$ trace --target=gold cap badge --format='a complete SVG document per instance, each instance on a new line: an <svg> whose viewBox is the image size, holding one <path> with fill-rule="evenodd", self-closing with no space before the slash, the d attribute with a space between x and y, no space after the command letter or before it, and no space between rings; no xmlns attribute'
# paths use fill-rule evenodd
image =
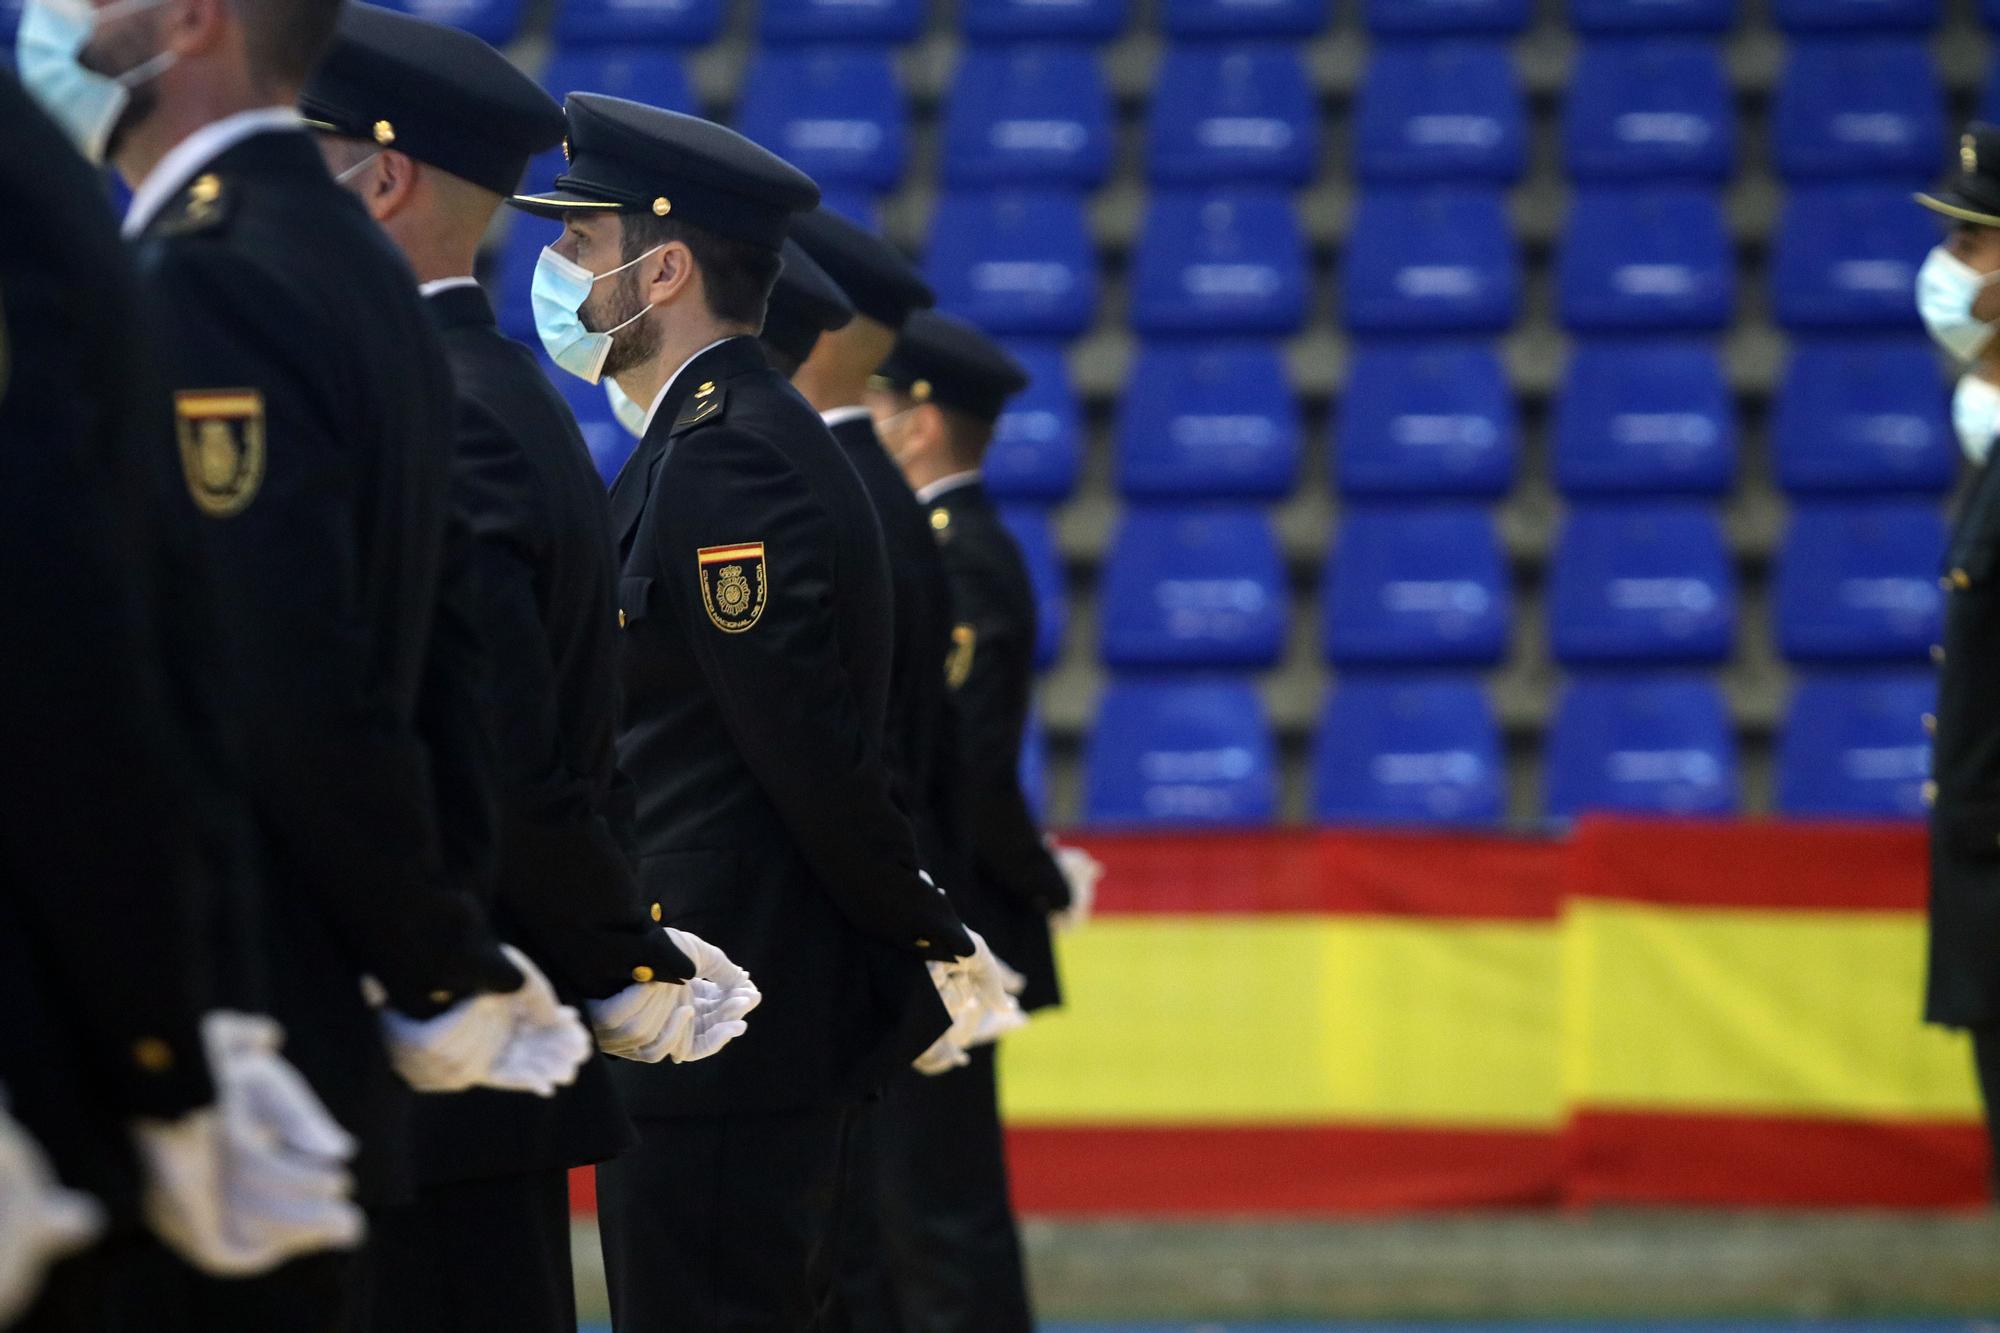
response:
<svg viewBox="0 0 2000 1333"><path fill-rule="evenodd" d="M665 196L655 198L652 204L652 210L655 215L665 217L671 212L672 205Z"/></svg>
<svg viewBox="0 0 2000 1333"><path fill-rule="evenodd" d="M917 402L926 402L931 398L933 390L931 383L926 379L918 379L910 387L910 396Z"/></svg>
<svg viewBox="0 0 2000 1333"><path fill-rule="evenodd" d="M1976 174L1978 170L1978 156L1975 136L1969 132L1961 136L1959 152L1962 171L1966 174Z"/></svg>
<svg viewBox="0 0 2000 1333"><path fill-rule="evenodd" d="M385 146L392 144L396 137L395 131L390 121L386 119L380 119L375 122L372 128L373 138L378 145Z"/></svg>

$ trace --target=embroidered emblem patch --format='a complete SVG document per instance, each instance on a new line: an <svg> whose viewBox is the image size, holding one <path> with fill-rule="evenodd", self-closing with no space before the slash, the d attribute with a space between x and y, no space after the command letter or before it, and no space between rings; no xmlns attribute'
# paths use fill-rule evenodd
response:
<svg viewBox="0 0 2000 1333"><path fill-rule="evenodd" d="M705 548L697 551L698 570L704 606L712 622L724 632L739 633L752 628L760 618L767 601L768 591L764 543L758 542Z"/></svg>
<svg viewBox="0 0 2000 1333"><path fill-rule="evenodd" d="M187 484L198 507L210 517L231 517L248 507L257 492L265 472L265 410L261 393L251 388L176 392L175 401L177 434Z"/></svg>
<svg viewBox="0 0 2000 1333"><path fill-rule="evenodd" d="M972 668L976 645L976 628L969 624L957 624L952 631L952 646L946 664L946 676L948 687L954 691L959 689L966 683Z"/></svg>

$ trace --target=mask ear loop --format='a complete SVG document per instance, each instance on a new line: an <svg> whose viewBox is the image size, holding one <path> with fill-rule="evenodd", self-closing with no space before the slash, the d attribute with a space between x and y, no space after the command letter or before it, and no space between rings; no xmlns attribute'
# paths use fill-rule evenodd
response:
<svg viewBox="0 0 2000 1333"><path fill-rule="evenodd" d="M358 162L334 176L333 179L336 184L344 184L374 162L382 155L379 149Z"/></svg>

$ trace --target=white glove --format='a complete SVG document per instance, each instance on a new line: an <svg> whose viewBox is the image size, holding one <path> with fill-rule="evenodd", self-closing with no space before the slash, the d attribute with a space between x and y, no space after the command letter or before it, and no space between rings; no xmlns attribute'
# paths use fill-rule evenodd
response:
<svg viewBox="0 0 2000 1333"><path fill-rule="evenodd" d="M920 1073L928 1077L934 1077L970 1063L970 1058L963 1048L953 1043L948 1035L939 1039L913 1062L913 1067Z"/></svg>
<svg viewBox="0 0 2000 1333"><path fill-rule="evenodd" d="M633 984L605 999L587 1002L596 1043L606 1054L643 1063L657 1063L685 1047L694 1030L697 1014L692 996L685 984L649 982Z"/></svg>
<svg viewBox="0 0 2000 1333"><path fill-rule="evenodd" d="M696 1020L688 1039L686 1053L673 1056L680 1063L708 1058L747 1030L746 1016L758 1007L763 997L747 971L733 961L718 947L690 933L669 926L665 930L678 949L694 963L696 970L688 985L696 1011Z"/></svg>
<svg viewBox="0 0 2000 1333"><path fill-rule="evenodd" d="M552 1097L558 1088L572 1084L580 1068L595 1052L590 1033L575 1008L561 1003L550 981L526 955L509 945L502 949L526 979L523 987L499 998L510 1003L512 1023L507 1043L496 1058L483 1086L504 1090L525 1091L544 1097Z"/></svg>
<svg viewBox="0 0 2000 1333"><path fill-rule="evenodd" d="M549 1096L570 1083L595 1048L575 1008L561 1004L547 978L527 956L512 946L501 947L526 980L514 993L485 993L463 1001L428 1020L415 1020L385 1008L380 1015L393 1066L412 1087L423 1092L456 1092L477 1086Z"/></svg>
<svg viewBox="0 0 2000 1333"><path fill-rule="evenodd" d="M1051 849L1069 887L1071 900L1067 908L1052 914L1051 922L1058 931L1067 932L1087 924L1092 914L1097 887L1105 872L1104 865L1082 848L1052 844Z"/></svg>
<svg viewBox="0 0 2000 1333"><path fill-rule="evenodd" d="M979 1021L968 1041L961 1042L967 1049L992 1042L1026 1024L1028 1020L1016 997L1025 989L1026 979L998 958L978 932L967 930L976 948L970 960L969 979L978 998L980 1010Z"/></svg>
<svg viewBox="0 0 2000 1333"><path fill-rule="evenodd" d="M163 1242L194 1266L216 1277L260 1274L298 1255L358 1245L364 1232L363 1212L351 1201L352 1180L345 1165L357 1149L354 1140L334 1121L298 1071L281 1056L282 1028L267 1017L219 1011L204 1016L201 1033L218 1094L216 1103L169 1122L142 1120L133 1127L147 1178L142 1207L148 1223Z"/></svg>
<svg viewBox="0 0 2000 1333"><path fill-rule="evenodd" d="M103 1212L93 1197L62 1187L44 1151L27 1130L0 1106L0 1326L8 1325L24 1313L37 1294L46 1268L57 1260L88 1245L103 1231Z"/></svg>

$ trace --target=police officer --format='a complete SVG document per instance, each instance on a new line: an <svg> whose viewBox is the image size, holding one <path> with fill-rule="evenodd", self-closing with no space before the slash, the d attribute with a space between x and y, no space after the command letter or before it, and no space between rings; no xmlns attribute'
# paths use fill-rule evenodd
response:
<svg viewBox="0 0 2000 1333"><path fill-rule="evenodd" d="M632 1016L605 1033L608 1046L636 1059L693 1058L693 1047L660 1040L677 1006L644 1002L677 994L698 969L657 922L662 908L642 901L618 832L626 793L613 768L617 709L615 564L603 487L569 411L525 348L503 336L471 269L494 212L517 187L529 158L562 140L562 107L478 37L358 3L344 11L336 41L300 98L333 169L406 254L440 332L458 397L453 499L470 524L476 615L486 634L502 783L495 916L503 931L543 964L565 998L611 1003L628 991ZM487 1089L421 1099L417 1119L417 1200L376 1215L372 1330L565 1330L575 1328L566 1169L612 1158L633 1140L602 1060L551 1101Z"/></svg>
<svg viewBox="0 0 2000 1333"><path fill-rule="evenodd" d="M811 1328L827 1304L846 1135L857 1100L946 1029L946 1017L924 967L973 955L974 947L942 893L925 881L883 757L891 606L880 531L861 485L813 412L767 363L758 344L789 218L818 202L811 180L722 126L608 97L574 93L567 101L570 164L553 189L515 202L565 224L536 271L537 328L556 363L591 380L606 373L645 411L641 442L612 487L612 524L624 559L620 591L625 699L619 763L636 785L641 888L753 971L766 995L755 1025L727 1057L682 1070L618 1068L643 1144L599 1171L600 1212L614 1320L631 1329L771 1330Z"/></svg>
<svg viewBox="0 0 2000 1333"><path fill-rule="evenodd" d="M1973 479L1949 542L1945 568L1946 605L1943 643L1933 654L1939 663L1939 697L1932 728L1930 961L1926 1016L1929 1021L1970 1030L1991 1138L1994 1134L1994 1108L2000 1101L2000 699L1991 686L2000 665L2000 470L1984 465ZM1938 193L1917 195L1918 202L1951 220L1950 233L1923 263L1916 288L1920 313L1936 342L1966 366L1954 396L1954 419L1963 450L1976 463L1985 463L2000 422L2000 351L1993 338L2000 314L2000 131L1975 125L1960 139L1959 176Z"/></svg>
<svg viewBox="0 0 2000 1333"><path fill-rule="evenodd" d="M1034 596L1020 555L980 482L979 466L1004 402L1028 383L1018 363L973 327L933 311L911 314L868 394L878 430L923 506L950 579L955 621L945 673L955 696L962 786L975 871L955 894L970 924L1028 981L1020 1003L1031 1010L1056 1004L1059 992L1048 917L1069 904L1069 883L1042 838L1019 785L1017 765L1029 709L1035 624ZM884 1230L906 1326L914 1330L1030 1331L1033 1325L1009 1199L997 1094L995 1047L974 1048L965 1068L905 1081L887 1103ZM958 1152L962 1170L949 1176L924 1171L921 1163L950 1146Z"/></svg>

